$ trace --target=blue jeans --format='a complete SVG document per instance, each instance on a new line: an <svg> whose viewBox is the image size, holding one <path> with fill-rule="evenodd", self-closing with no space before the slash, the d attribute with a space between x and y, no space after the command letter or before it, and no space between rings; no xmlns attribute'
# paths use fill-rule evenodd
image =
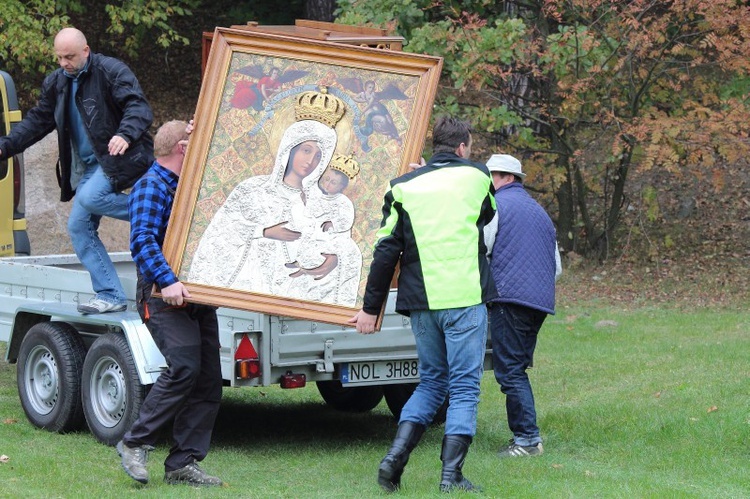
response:
<svg viewBox="0 0 750 499"><path fill-rule="evenodd" d="M79 182L68 221L68 232L75 252L82 264L89 272L96 297L108 302L118 304L126 302L126 296L112 261L98 234L98 229L102 215L122 220L128 220L128 196L120 192L115 192L112 184L99 165L94 165L87 168Z"/></svg>
<svg viewBox="0 0 750 499"><path fill-rule="evenodd" d="M537 424L534 398L530 382L526 371L532 363L538 333L546 317L546 313L520 305L501 303L493 303L490 307L490 327L493 350L493 365L496 379L506 397L506 408L508 424L514 436L515 443L522 446L531 446L542 442Z"/></svg>
<svg viewBox="0 0 750 499"><path fill-rule="evenodd" d="M487 310L484 304L469 307L441 310L411 311L411 324L417 347L420 382L401 412L400 422L409 421L425 425L429 425L448 394L449 402L445 427L445 435L475 435L481 380L487 333Z"/></svg>

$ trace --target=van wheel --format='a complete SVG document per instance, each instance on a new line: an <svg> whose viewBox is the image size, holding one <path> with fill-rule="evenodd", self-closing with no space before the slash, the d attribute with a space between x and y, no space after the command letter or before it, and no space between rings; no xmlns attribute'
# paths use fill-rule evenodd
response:
<svg viewBox="0 0 750 499"><path fill-rule="evenodd" d="M85 346L77 330L67 323L61 322L42 322L31 327L24 338L19 352L17 368L17 384L21 404L28 419L34 426L56 432L63 433L83 428L84 417L81 402L81 375L85 351Z"/></svg>
<svg viewBox="0 0 750 499"><path fill-rule="evenodd" d="M338 410L346 412L365 412L369 411L377 406L383 398L383 391L381 386L368 386L345 388L338 379L328 381L317 381L316 385L322 397L327 404Z"/></svg>
<svg viewBox="0 0 750 499"><path fill-rule="evenodd" d="M388 406L397 421L399 420L402 409L416 388L417 383L408 383L404 384L391 384L383 386L384 395ZM433 419L432 424L441 424L445 422L447 414L448 402L447 397L446 400L438 409Z"/></svg>
<svg viewBox="0 0 750 499"><path fill-rule="evenodd" d="M135 363L124 335L113 333L108 333L99 337L92 345L85 358L82 376L82 394L83 408L88 426L95 437L104 444L113 445L119 441L137 418L145 395L145 388L140 381Z"/></svg>

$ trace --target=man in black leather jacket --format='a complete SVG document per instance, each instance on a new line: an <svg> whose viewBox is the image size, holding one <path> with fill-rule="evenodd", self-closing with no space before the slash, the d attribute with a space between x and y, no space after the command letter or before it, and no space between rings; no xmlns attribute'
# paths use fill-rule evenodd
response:
<svg viewBox="0 0 750 499"><path fill-rule="evenodd" d="M153 141L149 131L153 118L153 113L134 74L123 61L91 52L83 33L75 28L64 28L55 36L54 47L60 67L45 78L38 103L9 135L0 138L0 158L20 153L56 129L59 149L57 176L61 191L61 201L74 201L68 221L68 231L76 254L90 274L95 295L90 302L79 304L78 311L85 314L121 311L127 308L126 297L112 262L97 232L102 215L128 221L127 195L121 191L132 186L153 161Z"/></svg>

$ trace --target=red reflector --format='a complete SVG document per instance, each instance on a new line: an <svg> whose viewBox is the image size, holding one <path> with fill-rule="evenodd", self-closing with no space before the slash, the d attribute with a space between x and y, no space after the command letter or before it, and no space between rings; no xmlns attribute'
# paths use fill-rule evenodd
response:
<svg viewBox="0 0 750 499"><path fill-rule="evenodd" d="M243 334L238 346L235 352L235 360L246 359L253 359L257 360L259 358L257 352L254 347L247 334Z"/></svg>
<svg viewBox="0 0 750 499"><path fill-rule="evenodd" d="M281 376L280 383L281 388L300 388L306 386L306 374L302 373L295 374L290 372L285 373L287 374Z"/></svg>
<svg viewBox="0 0 750 499"><path fill-rule="evenodd" d="M243 334L235 352L235 374L238 379L250 379L259 377L261 372L259 357L254 347L247 334Z"/></svg>

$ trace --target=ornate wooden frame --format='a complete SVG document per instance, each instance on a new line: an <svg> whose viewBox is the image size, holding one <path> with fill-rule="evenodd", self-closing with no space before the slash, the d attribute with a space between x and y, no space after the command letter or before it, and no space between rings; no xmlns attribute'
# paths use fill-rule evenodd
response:
<svg viewBox="0 0 750 499"><path fill-rule="evenodd" d="M188 288L195 302L344 325L360 307L376 233L381 221L380 207L389 180L407 171L409 163L419 161L442 66L441 58L313 40L301 40L287 36L224 28L216 28L195 116L195 128L190 141L164 244L164 253L175 272ZM277 145L271 140L301 91L323 87L346 103L348 113L336 129L341 137L335 152L353 156L360 166L360 173L346 191L356 210L351 236L362 254L363 260L356 303L352 306L299 299L190 282L189 268L201 236L223 202L239 181L257 175L268 174ZM272 98L257 97L252 105L245 106L252 96L240 95L238 81L246 89L256 85L257 68L291 75ZM371 105L357 100L358 90L366 82L376 86L379 117L376 122ZM346 134L337 130L344 126Z"/></svg>

